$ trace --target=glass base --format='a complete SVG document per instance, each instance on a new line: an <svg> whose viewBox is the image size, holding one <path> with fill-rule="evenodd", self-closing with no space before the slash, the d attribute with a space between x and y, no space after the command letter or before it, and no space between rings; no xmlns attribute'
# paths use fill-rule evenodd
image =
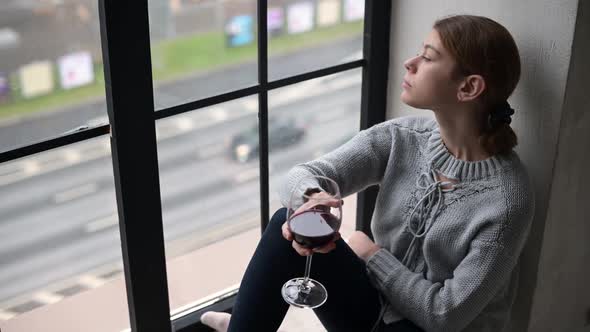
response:
<svg viewBox="0 0 590 332"><path fill-rule="evenodd" d="M305 286L303 283L305 279L303 278L295 278L286 282L283 286L281 292L285 301L291 305L301 308L317 308L326 302L327 298L327 292L324 286L320 283L310 278Z"/></svg>

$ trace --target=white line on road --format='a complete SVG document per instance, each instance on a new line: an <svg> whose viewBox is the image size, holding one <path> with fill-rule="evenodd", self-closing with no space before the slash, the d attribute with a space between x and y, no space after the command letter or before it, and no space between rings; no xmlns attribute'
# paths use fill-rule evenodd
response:
<svg viewBox="0 0 590 332"><path fill-rule="evenodd" d="M99 189L96 183L89 183L73 188L72 188L54 195L54 203L59 204L69 201L88 195L94 193Z"/></svg>
<svg viewBox="0 0 590 332"><path fill-rule="evenodd" d="M332 91L333 90L337 90L346 88L355 85L361 84L361 80L360 77L356 76L353 76L343 77L336 80L333 80L327 83L328 90Z"/></svg>
<svg viewBox="0 0 590 332"><path fill-rule="evenodd" d="M65 159L68 163L72 164L77 163L81 160L81 156L79 151L75 149L71 148L67 148L62 151Z"/></svg>
<svg viewBox="0 0 590 332"><path fill-rule="evenodd" d="M0 176L0 186L11 183L16 182L27 177L21 170L12 173L1 175Z"/></svg>
<svg viewBox="0 0 590 332"><path fill-rule="evenodd" d="M82 275L82 276L78 278L78 282L88 288L96 288L102 285L106 282L105 280L92 275Z"/></svg>
<svg viewBox="0 0 590 332"><path fill-rule="evenodd" d="M36 160L32 160L28 159L30 160L25 160L23 163L23 167L25 175L29 176L34 175L40 171L40 166L38 161Z"/></svg>
<svg viewBox="0 0 590 332"><path fill-rule="evenodd" d="M236 175L234 180L238 183L241 183L249 181L255 178L259 177L259 168L253 168L248 170L247 170L240 173Z"/></svg>
<svg viewBox="0 0 590 332"><path fill-rule="evenodd" d="M13 312L0 309L0 320L1 320L5 321L10 319L16 316L17 314Z"/></svg>
<svg viewBox="0 0 590 332"><path fill-rule="evenodd" d="M183 116L175 118L176 125L178 129L182 132L190 131L194 128L194 124L192 119L186 116Z"/></svg>
<svg viewBox="0 0 590 332"><path fill-rule="evenodd" d="M0 168L0 177L1 177L15 173L19 173L22 172L22 163L16 162L9 162L2 164Z"/></svg>
<svg viewBox="0 0 590 332"><path fill-rule="evenodd" d="M253 99L247 99L242 102L242 103L245 109L250 112L258 112L258 104L257 100Z"/></svg>
<svg viewBox="0 0 590 332"><path fill-rule="evenodd" d="M118 218L117 214L112 214L112 215L89 222L85 227L86 232L89 233L95 232L118 224Z"/></svg>
<svg viewBox="0 0 590 332"><path fill-rule="evenodd" d="M211 111L211 115L214 120L218 122L224 121L228 119L228 114L226 110L222 108L216 108Z"/></svg>
<svg viewBox="0 0 590 332"><path fill-rule="evenodd" d="M46 304L52 304L61 301L64 297L58 294L49 292L47 291L42 291L37 293L33 294L32 298L36 301Z"/></svg>

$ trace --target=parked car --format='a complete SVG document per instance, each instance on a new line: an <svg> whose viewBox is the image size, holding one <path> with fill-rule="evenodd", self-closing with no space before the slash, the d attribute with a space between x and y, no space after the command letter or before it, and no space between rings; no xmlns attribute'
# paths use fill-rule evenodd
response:
<svg viewBox="0 0 590 332"><path fill-rule="evenodd" d="M293 145L301 141L305 134L306 130L305 126L300 124L292 118L285 117L279 118L269 118L268 130L269 134L269 151L271 151ZM258 157L259 151L259 136L258 125L256 124L231 138L229 146L229 150L231 158L239 162L244 163L249 161Z"/></svg>

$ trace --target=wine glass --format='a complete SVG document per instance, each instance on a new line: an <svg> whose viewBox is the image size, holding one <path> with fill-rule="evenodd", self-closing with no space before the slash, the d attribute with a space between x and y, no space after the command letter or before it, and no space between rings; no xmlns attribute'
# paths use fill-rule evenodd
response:
<svg viewBox="0 0 590 332"><path fill-rule="evenodd" d="M333 241L341 225L342 212L340 191L336 182L329 178L322 176L309 176L301 179L293 189L288 203L287 218L288 227L295 241L302 246L311 249L321 247ZM327 301L327 291L321 283L309 277L313 253L307 257L304 277L295 278L288 281L283 285L281 292L285 301L294 306L302 308L317 308Z"/></svg>

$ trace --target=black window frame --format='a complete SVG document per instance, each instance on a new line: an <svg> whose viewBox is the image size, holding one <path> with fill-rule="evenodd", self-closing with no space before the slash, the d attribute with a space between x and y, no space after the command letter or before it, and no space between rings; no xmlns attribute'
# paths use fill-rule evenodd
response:
<svg viewBox="0 0 590 332"><path fill-rule="evenodd" d="M362 68L361 106L360 129L365 129L386 120L389 59L391 0L365 0L365 13L363 33L363 58L357 60L268 82L267 0L257 0L258 46L258 84L248 87L156 111L154 107L148 12L148 0L129 1L113 0L99 0L102 50L105 74L105 85L109 123L93 127L83 126L63 135L0 153L0 163L6 162L105 135L110 135L121 240L131 331L206 331L199 321L201 313L210 310L230 311L236 296L234 292L202 307L171 318L170 314L163 231L155 125L157 120L244 97L257 94L259 99L260 181L261 231L266 227L269 218L268 109L268 91L305 81L357 68ZM357 203L356 228L370 235L370 222L378 188L372 187L358 194Z"/></svg>

